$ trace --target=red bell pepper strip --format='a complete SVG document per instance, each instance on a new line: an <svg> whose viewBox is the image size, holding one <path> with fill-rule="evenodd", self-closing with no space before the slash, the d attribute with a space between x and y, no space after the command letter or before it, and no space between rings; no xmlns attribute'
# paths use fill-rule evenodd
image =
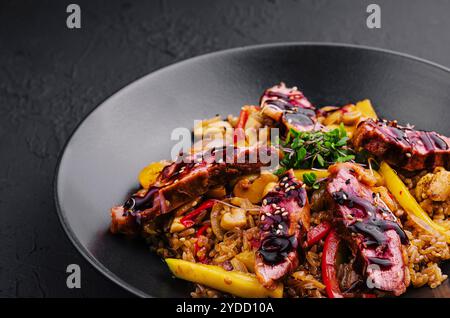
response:
<svg viewBox="0 0 450 318"><path fill-rule="evenodd" d="M234 142L235 144L239 141L237 140L243 140L245 137L245 133L244 128L249 116L249 111L247 108L243 107L240 113L240 115L237 124L235 128L234 137Z"/></svg>
<svg viewBox="0 0 450 318"><path fill-rule="evenodd" d="M328 221L323 221L323 222L311 229L307 234L306 247L311 247L322 239L325 238L331 229L331 225Z"/></svg>
<svg viewBox="0 0 450 318"><path fill-rule="evenodd" d="M199 229L196 234L196 236L197 238L202 235L203 235L203 234L210 226L210 224L208 223L204 225L200 228Z"/></svg>
<svg viewBox="0 0 450 318"><path fill-rule="evenodd" d="M252 110L255 111L259 111L261 107L257 106L249 106L247 105L242 107L238 121L235 128L234 139L234 143L236 144L238 140L241 140L245 138L245 126L248 120L250 114Z"/></svg>
<svg viewBox="0 0 450 318"><path fill-rule="evenodd" d="M326 293L329 298L344 298L352 297L373 298L377 298L377 294L367 293L361 293L357 294L349 293L344 293L341 291L339 283L337 279L337 272L336 268L338 261L339 251L343 242L342 238L339 236L335 230L331 230L326 239L323 250L322 259L322 278L324 283L326 287Z"/></svg>
<svg viewBox="0 0 450 318"><path fill-rule="evenodd" d="M205 210L212 208L216 201L217 200L209 199L201 204L200 206L189 213L182 218L181 218L180 222L183 226L187 227L191 227L196 223L193 219Z"/></svg>
<svg viewBox="0 0 450 318"><path fill-rule="evenodd" d="M342 240L336 232L337 231L332 230L328 235L325 241L322 257L322 275L323 281L326 287L326 293L329 298L343 298L344 296L340 289L339 283L337 279L337 272L336 268L338 255Z"/></svg>
<svg viewBox="0 0 450 318"><path fill-rule="evenodd" d="M196 234L196 238L199 238L210 226L210 224L208 223L199 228ZM199 240L197 240L194 245L194 256L197 257L197 254L199 250L198 241ZM204 262L206 257L206 255L201 258L199 258L200 263L201 262Z"/></svg>
<svg viewBox="0 0 450 318"><path fill-rule="evenodd" d="M240 115L237 123L235 128L245 128L245 125L248 119L249 115L249 109L244 107L243 107L240 113Z"/></svg>

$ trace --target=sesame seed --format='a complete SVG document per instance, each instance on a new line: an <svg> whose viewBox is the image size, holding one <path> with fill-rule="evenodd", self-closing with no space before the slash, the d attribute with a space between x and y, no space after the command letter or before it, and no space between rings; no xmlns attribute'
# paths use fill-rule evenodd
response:
<svg viewBox="0 0 450 318"><path fill-rule="evenodd" d="M288 177L285 177L281 180L284 182L288 180Z"/></svg>
<svg viewBox="0 0 450 318"><path fill-rule="evenodd" d="M280 235L278 234L281 234L281 232L282 231L278 230L277 229L276 234Z"/></svg>
<svg viewBox="0 0 450 318"><path fill-rule="evenodd" d="M283 212L287 210L283 207L281 207L281 211Z"/></svg>
<svg viewBox="0 0 450 318"><path fill-rule="evenodd" d="M264 204L262 205L267 205L267 200L265 198L262 203Z"/></svg>
<svg viewBox="0 0 450 318"><path fill-rule="evenodd" d="M283 186L286 188L290 187L289 186L289 184L287 183Z"/></svg>
<svg viewBox="0 0 450 318"><path fill-rule="evenodd" d="M279 223L278 227L280 230L283 229L283 226L280 224Z"/></svg>
<svg viewBox="0 0 450 318"><path fill-rule="evenodd" d="M274 203L273 202L272 206L275 210L277 207L278 206Z"/></svg>
<svg viewBox="0 0 450 318"><path fill-rule="evenodd" d="M295 186L292 186L288 189L292 190L295 190Z"/></svg>
<svg viewBox="0 0 450 318"><path fill-rule="evenodd" d="M261 221L264 221L265 219L265 215L262 215L261 217Z"/></svg>
<svg viewBox="0 0 450 318"><path fill-rule="evenodd" d="M412 154L408 152L407 154L406 152L406 155L409 159L412 155Z"/></svg>

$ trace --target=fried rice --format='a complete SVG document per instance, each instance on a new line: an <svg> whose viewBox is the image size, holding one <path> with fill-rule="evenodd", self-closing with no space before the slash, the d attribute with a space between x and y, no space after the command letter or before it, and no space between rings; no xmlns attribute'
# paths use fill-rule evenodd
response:
<svg viewBox="0 0 450 318"><path fill-rule="evenodd" d="M253 251L252 242L257 239L259 218L258 205L251 204L247 199L233 198L226 204L219 204L219 212L216 217L220 219L225 213L229 213L233 205L246 211L247 223L243 228L235 228L227 231L220 229L222 233L218 237L210 226L203 235L197 238L192 227L177 233L163 232L150 227L145 228L147 240L152 250L157 252L163 258L173 257L196 263L206 253L212 264L221 266L227 270L238 270L244 272L249 272L249 268L235 257L241 253ZM442 261L450 259L450 252L449 245L442 239L428 233L408 217L402 209L398 208L395 212L401 222L410 241L407 249L409 275L413 287L421 287L426 285L435 289L449 277L443 274L439 265ZM298 267L286 280L284 291L285 297L310 297L317 298L326 297L325 288L321 275L321 261L323 245L323 240L305 250L304 260ZM414 176L399 175L421 206L434 220L450 230L450 198L446 197L445 201L432 201L424 188L425 181L432 179L439 173L449 172L442 168L437 168L430 172L423 171ZM195 289L190 295L195 298L203 297L214 298L232 296L199 284L195 284ZM323 211L312 211L311 219L312 225L317 225L329 216ZM439 186L440 192L448 192L449 183ZM196 243L199 248L197 254L193 255Z"/></svg>

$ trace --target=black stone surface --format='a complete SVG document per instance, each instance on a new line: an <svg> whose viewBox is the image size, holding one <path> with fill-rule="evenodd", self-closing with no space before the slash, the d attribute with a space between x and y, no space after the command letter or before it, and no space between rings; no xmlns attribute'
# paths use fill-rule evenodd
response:
<svg viewBox="0 0 450 318"><path fill-rule="evenodd" d="M63 233L56 214L53 199L53 180L58 156L70 134L87 113L120 88L140 77L159 68L196 55L232 47L272 42L301 41L320 41L362 44L396 50L428 59L450 67L450 20L448 16L450 2L444 0L438 1L398 0L394 1L330 0L296 1L292 0L200 1L38 1L1 1L0 6L0 249L0 297L125 297L130 295L95 271L78 253ZM82 29L72 31L66 27L66 5L74 2L80 5L82 12ZM382 8L382 28L369 30L366 26L366 6L374 1ZM80 264L82 272L82 288L70 290L66 286L66 266L72 263Z"/></svg>

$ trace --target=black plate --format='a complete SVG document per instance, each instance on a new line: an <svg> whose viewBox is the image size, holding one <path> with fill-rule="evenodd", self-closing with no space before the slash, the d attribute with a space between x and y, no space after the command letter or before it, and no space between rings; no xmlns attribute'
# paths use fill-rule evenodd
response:
<svg viewBox="0 0 450 318"><path fill-rule="evenodd" d="M450 71L438 65L405 55L371 48L328 44L276 44L228 50L198 57L173 65L151 74L129 85L104 102L83 121L71 138L61 158L56 181L56 200L61 221L68 235L76 247L92 265L116 283L139 296L170 297L187 297L192 285L172 278L162 260L149 252L143 243L108 234L110 207L123 202L127 194L137 186L137 174L147 163L170 157L170 150L175 141L170 141L170 133L174 127L191 127L194 119L208 118L216 114L237 114L244 103L256 103L264 89L281 81L300 87L308 98L317 106L338 105L370 97L380 116L414 124L421 129L435 130L450 136ZM407 297L450 297L450 285L448 281L436 289L422 288L409 291ZM448 263L444 271L449 272Z"/></svg>

